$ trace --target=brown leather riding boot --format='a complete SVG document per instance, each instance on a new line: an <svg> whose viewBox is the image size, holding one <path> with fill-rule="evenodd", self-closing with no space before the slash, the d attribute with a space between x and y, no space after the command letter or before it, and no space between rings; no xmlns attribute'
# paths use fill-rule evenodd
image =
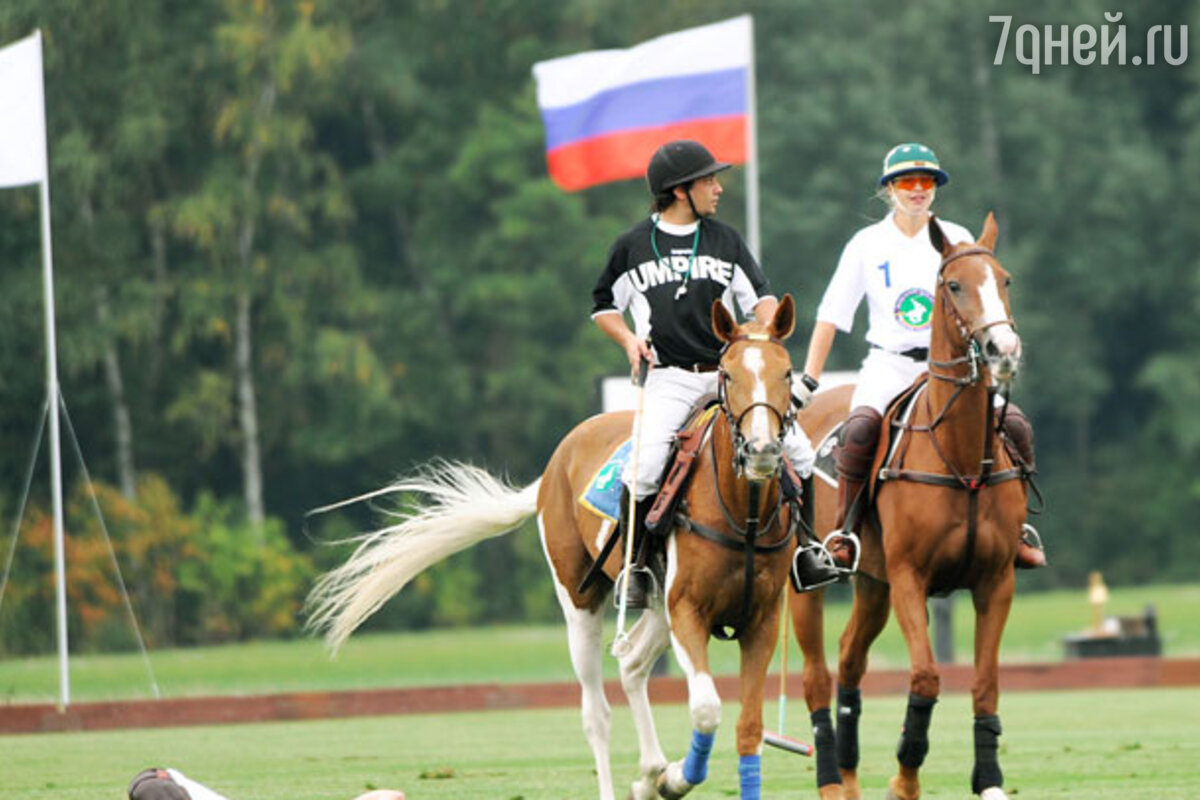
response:
<svg viewBox="0 0 1200 800"><path fill-rule="evenodd" d="M865 503L858 500L870 473L879 439L882 416L872 408L864 406L852 410L843 429L842 443L836 451L836 465L839 478L838 487L838 504L834 530L857 534ZM833 539L828 548L838 564L847 565L853 560L849 539Z"/></svg>
<svg viewBox="0 0 1200 800"><path fill-rule="evenodd" d="M1036 472L1035 465L1034 436L1031 425L1019 407L1009 403L1003 422L1004 432L1014 447L1025 468L1031 473ZM1033 569L1046 566L1048 562L1038 532L1027 523L1023 528L1015 560L1015 566L1019 569Z"/></svg>

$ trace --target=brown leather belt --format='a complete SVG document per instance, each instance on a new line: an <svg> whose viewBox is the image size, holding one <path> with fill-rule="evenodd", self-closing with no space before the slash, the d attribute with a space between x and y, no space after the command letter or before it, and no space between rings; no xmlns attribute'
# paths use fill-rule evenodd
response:
<svg viewBox="0 0 1200 800"><path fill-rule="evenodd" d="M715 364L693 364L689 365L669 364L657 364L654 368L662 368L666 367L680 369L695 373L705 373L714 372L719 369L719 365Z"/></svg>

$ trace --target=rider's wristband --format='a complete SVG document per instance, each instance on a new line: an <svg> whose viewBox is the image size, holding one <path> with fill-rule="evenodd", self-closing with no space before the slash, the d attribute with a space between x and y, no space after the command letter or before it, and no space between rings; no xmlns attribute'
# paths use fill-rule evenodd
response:
<svg viewBox="0 0 1200 800"><path fill-rule="evenodd" d="M806 373L802 373L799 378L800 383L810 391L815 392L819 385L818 381L810 376Z"/></svg>

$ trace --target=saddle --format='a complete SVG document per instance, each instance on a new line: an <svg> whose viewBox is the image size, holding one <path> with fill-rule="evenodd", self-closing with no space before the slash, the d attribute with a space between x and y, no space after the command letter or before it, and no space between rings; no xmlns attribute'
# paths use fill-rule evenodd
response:
<svg viewBox="0 0 1200 800"><path fill-rule="evenodd" d="M695 404L683 428L678 432L668 462L668 469L660 485L660 490L646 518L647 531L658 532L663 520L673 520L678 506L690 481L698 452L705 442L719 408L719 399L714 395L707 395Z"/></svg>
<svg viewBox="0 0 1200 800"><path fill-rule="evenodd" d="M674 519L676 509L683 497L693 471L698 452L705 442L720 406L718 396L709 394L703 397L694 405L684 425L677 434L658 493L647 516L646 529L648 533L666 534L667 530L661 521ZM594 582L619 538L620 524L614 524L597 557L580 582L579 591L583 592ZM616 461L621 451L628 451L633 443L628 440L601 470L592 483L604 482L609 489L620 485L616 477L622 463ZM601 498L588 491L578 500L582 505L603 518L617 523L617 510L610 513L601 507ZM646 536L637 558L639 566L644 566L649 558L650 541L654 536Z"/></svg>
<svg viewBox="0 0 1200 800"><path fill-rule="evenodd" d="M907 430L914 409L916 400L928 385L928 373L920 376L888 405L883 416L880 441L866 487L867 503L873 503L880 483L887 479L888 473L901 470L911 431Z"/></svg>

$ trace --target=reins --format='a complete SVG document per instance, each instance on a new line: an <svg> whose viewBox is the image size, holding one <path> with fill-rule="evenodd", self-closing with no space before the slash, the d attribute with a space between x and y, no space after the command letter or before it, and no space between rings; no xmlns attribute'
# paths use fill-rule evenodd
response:
<svg viewBox="0 0 1200 800"><path fill-rule="evenodd" d="M788 545L797 528L795 518L778 541L759 545L758 537L772 530L781 519L783 503L782 491L777 491L775 504L770 510L765 521L761 520L759 508L764 481L748 480L749 499L744 528L736 522L722 493L717 446L717 437L714 432L710 437L710 456L714 494L730 533L698 522L687 515L686 500L676 513L675 521L679 527L731 550L744 553L744 583L743 600L735 625L715 627L711 632L714 637L723 640L740 638L750 615L753 597L754 562L756 554L774 554ZM729 404L725 387L726 373L722 365L719 371L718 394L734 455L732 466L736 479L743 479L743 438L740 431L740 423L750 411L757 407L765 407L775 414L780 423L778 440L782 446L783 437L795 418L790 399L786 413L765 402L752 403L735 416ZM759 332L732 337L722 352L722 357L732 344L742 341L769 342L785 348L782 340ZM733 633L726 633L725 627L732 628ZM779 483L777 473L771 480ZM780 458L788 457L784 451Z"/></svg>
<svg viewBox="0 0 1200 800"><path fill-rule="evenodd" d="M967 537L964 554L951 586L957 586L962 582L972 562L978 534L979 492L983 487L1025 477L1020 466L994 472L994 442L1004 418L1003 412L995 423L995 397L998 390L995 386L987 386L983 449L978 471L975 475L964 475L944 452L935 432L947 416L953 405L967 388L975 385L984 377L979 365L982 355L976 336L991 327L1008 323L1016 331L1016 323L1010 318L994 321L972 328L966 324L953 301L948 298L944 271L951 262L968 255L982 255L995 259L993 251L975 245L944 257L938 270L938 291L947 317L953 321L966 346L966 353L946 361L929 360L929 374L931 378L954 384L954 391L937 414L933 414L928 391L922 398L929 423L923 426L909 424L904 427L910 433L927 433L935 452L949 473L932 473L901 468L892 470L886 465L880 471L879 480L901 480L965 490L968 494ZM958 375L953 372L963 365L968 367L967 375ZM1007 412L1008 394L1006 389L1002 394L1005 414ZM949 375L936 370L951 370Z"/></svg>

